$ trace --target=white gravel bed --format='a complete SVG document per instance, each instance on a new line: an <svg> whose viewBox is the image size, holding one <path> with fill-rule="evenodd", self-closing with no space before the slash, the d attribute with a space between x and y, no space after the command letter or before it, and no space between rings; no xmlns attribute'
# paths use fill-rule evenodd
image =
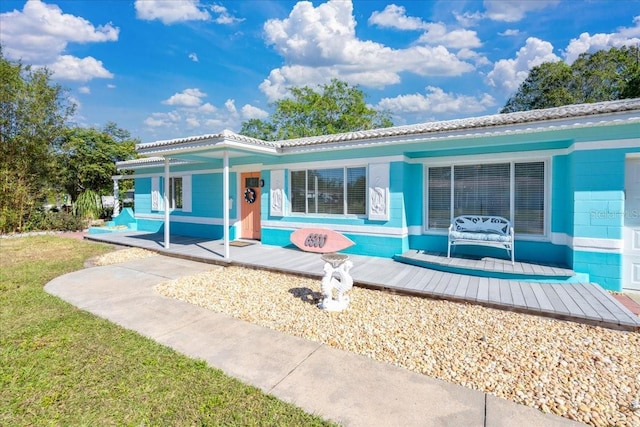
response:
<svg viewBox="0 0 640 427"><path fill-rule="evenodd" d="M210 271L159 284L156 289L159 293L279 331L363 355L433 377L488 393L595 426L640 427L640 333L630 333L465 304L398 295L358 288L351 290L351 306L344 312L327 312L316 308L321 281L297 276L235 267L216 267Z"/></svg>
<svg viewBox="0 0 640 427"><path fill-rule="evenodd" d="M90 261L92 265L98 266L102 266L125 262L149 257L157 255L155 252L139 248L127 248L118 250L94 257Z"/></svg>

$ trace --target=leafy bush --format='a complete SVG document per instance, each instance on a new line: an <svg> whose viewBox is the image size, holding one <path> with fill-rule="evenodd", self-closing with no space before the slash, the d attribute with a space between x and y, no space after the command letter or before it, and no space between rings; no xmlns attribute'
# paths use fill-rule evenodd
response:
<svg viewBox="0 0 640 427"><path fill-rule="evenodd" d="M86 226L86 221L82 218L76 215L63 211L53 212L55 211L36 210L38 211L33 211L23 227L23 232L36 231L72 231L83 230Z"/></svg>
<svg viewBox="0 0 640 427"><path fill-rule="evenodd" d="M114 208L111 206L103 206L100 212L100 214L99 218L102 219L107 220L111 220L113 216Z"/></svg>

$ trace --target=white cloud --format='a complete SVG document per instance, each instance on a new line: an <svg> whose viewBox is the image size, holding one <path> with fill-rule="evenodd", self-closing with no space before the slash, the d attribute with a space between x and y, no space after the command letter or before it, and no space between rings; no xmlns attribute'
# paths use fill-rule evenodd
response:
<svg viewBox="0 0 640 427"><path fill-rule="evenodd" d="M166 126L166 122L160 118L156 117L148 117L148 118L144 120L144 124L149 127L153 128ZM153 113L156 114L158 113Z"/></svg>
<svg viewBox="0 0 640 427"><path fill-rule="evenodd" d="M516 0L484 0L485 12L484 16L496 21L513 22L520 21L528 12L533 11L541 10L559 3L559 0L532 0L528 1Z"/></svg>
<svg viewBox="0 0 640 427"><path fill-rule="evenodd" d="M287 88L293 86L315 85L329 82L331 78L338 78L354 84L370 87L379 88L400 82L400 73L407 72L425 76L432 75L455 76L473 70L474 66L461 60L443 46L415 46L405 49L392 49L379 43L357 39L355 32L355 22L352 2L343 0L331 0L316 7L309 2L298 2L291 11L288 17L282 20L275 19L267 21L264 26L267 43L274 46L275 50L283 57L287 65L271 71L269 77L259 86L271 102L287 94ZM454 41L459 45L461 41Z"/></svg>
<svg viewBox="0 0 640 427"><path fill-rule="evenodd" d="M188 127L191 128L195 128L200 126L200 123L198 119L194 117L187 117L185 121Z"/></svg>
<svg viewBox="0 0 640 427"><path fill-rule="evenodd" d="M159 20L166 25L186 21L207 21L211 19L211 15L201 7L198 0L183 0L179 1L171 0L136 0L134 4L136 12L136 17L143 20Z"/></svg>
<svg viewBox="0 0 640 427"><path fill-rule="evenodd" d="M235 100L231 99L227 99L225 103L225 107L228 112L234 115L238 113L237 112L235 105Z"/></svg>
<svg viewBox="0 0 640 427"><path fill-rule="evenodd" d="M188 58L194 62L199 62L199 60L197 54L192 52L188 56Z"/></svg>
<svg viewBox="0 0 640 427"><path fill-rule="evenodd" d="M75 104L75 105L78 111L79 110L82 108L82 105L78 99L79 98L73 97L75 96L71 96L69 97L69 101L71 104Z"/></svg>
<svg viewBox="0 0 640 427"><path fill-rule="evenodd" d="M81 59L70 55L60 55L54 63L49 65L49 68L58 79L86 82L94 78L113 78L113 74L104 68L102 62L92 57L86 57Z"/></svg>
<svg viewBox="0 0 640 427"><path fill-rule="evenodd" d="M487 83L494 87L504 90L509 93L514 92L527 77L530 69L545 62L556 62L562 60L553 53L553 46L548 42L532 37L526 39L526 44L516 53L516 57L512 59L503 59L496 62L492 71L487 74Z"/></svg>
<svg viewBox="0 0 640 427"><path fill-rule="evenodd" d="M228 12L227 8L220 5L211 5L211 9L214 13L218 15L214 21L219 24L226 25L232 24L244 21L244 18L238 18L233 16Z"/></svg>
<svg viewBox="0 0 640 427"><path fill-rule="evenodd" d="M151 128L164 127L172 127L181 121L181 116L177 111L173 111L168 113L162 113L158 112L154 113L144 121L144 124Z"/></svg>
<svg viewBox="0 0 640 427"><path fill-rule="evenodd" d="M516 36L520 34L520 30L518 29L508 29L503 32L498 33L498 35L503 36Z"/></svg>
<svg viewBox="0 0 640 427"><path fill-rule="evenodd" d="M486 93L477 98L472 96L449 93L444 92L440 87L427 86L424 94L419 93L406 95L402 95L392 98L384 98L378 103L377 108L391 111L395 114L402 113L427 115L431 114L446 115L458 115L462 113L473 114L485 111L489 108L496 105L494 98L490 95Z"/></svg>
<svg viewBox="0 0 640 427"><path fill-rule="evenodd" d="M107 84L107 86L106 84L107 88L111 89L115 89L116 87L116 85L112 84Z"/></svg>
<svg viewBox="0 0 640 427"><path fill-rule="evenodd" d="M217 133L224 129L240 129L241 121L253 118L266 118L268 113L258 108L247 104L242 107L239 115L236 108L234 99L227 99L223 106L216 107L210 103L202 103L202 99L207 95L198 89L193 88L174 94L161 104L177 107L173 110L168 112L155 112L144 120L144 124L152 134L157 130L162 129L162 137L166 138L168 134L172 134L184 136L184 129L188 129L191 134Z"/></svg>
<svg viewBox="0 0 640 427"><path fill-rule="evenodd" d="M630 27L621 27L617 32L606 34L601 33L592 35L588 33L583 33L577 38L572 39L564 53L565 61L570 64L574 62L581 54L587 52L592 53L600 50L604 50L613 47L631 46L640 44L640 16L636 16L633 20L634 26Z"/></svg>
<svg viewBox="0 0 640 427"><path fill-rule="evenodd" d="M47 66L56 72L55 77L84 81L90 80L94 78L113 78L112 74L104 68L101 61L91 57L79 58L68 55L62 55L69 43L84 43L114 41L118 40L119 30L110 23L97 27L84 18L65 13L56 5L45 4L39 0L30 0L25 3L22 11L15 10L1 14L3 52L7 58L14 60L20 60L38 67ZM84 74L80 75L72 70L67 72L59 67L63 64L69 64L75 68L80 68Z"/></svg>
<svg viewBox="0 0 640 427"><path fill-rule="evenodd" d="M162 104L175 106L192 107L196 107L202 104L202 98L208 96L197 88L190 88L183 91L184 92L177 93L162 102Z"/></svg>
<svg viewBox="0 0 640 427"><path fill-rule="evenodd" d="M245 104L241 109L241 113L243 118L247 120L254 119L265 119L269 116L268 112L257 107L253 106L249 104Z"/></svg>
<svg viewBox="0 0 640 427"><path fill-rule="evenodd" d="M462 27L471 27L477 25L479 21L483 19L484 15L480 12L476 12L472 13L470 12L466 12L462 14L454 11L453 13L456 20Z"/></svg>
<svg viewBox="0 0 640 427"><path fill-rule="evenodd" d="M369 19L368 23L385 28L392 28L402 30L421 30L426 32L418 39L418 42L436 46L441 45L451 48L469 48L481 46L481 43L475 31L463 29L448 30L443 23L424 22L420 18L406 16L406 9L402 6L398 6L394 4L388 6L381 12L375 11Z"/></svg>
<svg viewBox="0 0 640 427"><path fill-rule="evenodd" d="M474 62L478 67L482 66L491 65L491 61L486 57L482 55L477 52L470 49L463 48L458 51L456 55L458 59L465 60L469 60Z"/></svg>
<svg viewBox="0 0 640 427"><path fill-rule="evenodd" d="M218 110L217 109L216 107L209 103L206 103L198 107L198 111L202 113L213 113Z"/></svg>
<svg viewBox="0 0 640 427"><path fill-rule="evenodd" d="M370 25L377 25L381 27L392 28L403 30L419 30L424 29L424 23L421 18L406 16L406 9L402 6L398 6L394 4L386 6L382 12L376 11L373 12L368 21Z"/></svg>
<svg viewBox="0 0 640 427"><path fill-rule="evenodd" d="M420 42L432 45L442 45L453 49L466 48L473 48L480 47L482 44L475 31L463 29L448 31L445 25L441 23L431 23L426 27L427 31L417 40Z"/></svg>
<svg viewBox="0 0 640 427"><path fill-rule="evenodd" d="M91 92L90 88L86 86L83 86L78 88L78 92L82 94L90 94Z"/></svg>

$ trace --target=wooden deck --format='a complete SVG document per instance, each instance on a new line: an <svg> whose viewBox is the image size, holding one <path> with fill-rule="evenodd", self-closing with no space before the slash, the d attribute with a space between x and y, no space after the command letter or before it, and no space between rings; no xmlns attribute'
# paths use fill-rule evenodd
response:
<svg viewBox="0 0 640 427"><path fill-rule="evenodd" d="M399 262L386 258L349 255L354 265L351 272L355 285L397 293L479 304L490 307L623 330L640 330L640 319L599 286L591 283L546 283L453 273ZM120 245L145 248L170 256L176 256L204 262L226 265L235 265L272 270L321 278L323 263L319 254L303 252L294 247L284 248L255 243L244 246L230 246L230 260L224 260L224 246L222 241L172 235L170 249L165 250L163 246L163 235L143 232L123 232L86 235L87 239ZM571 273L569 269L553 271L553 267L545 266L545 274L563 276ZM516 263L516 271L538 268L531 264ZM462 260L466 268L474 268L468 260ZM505 270L499 263L492 261L495 268Z"/></svg>
<svg viewBox="0 0 640 427"><path fill-rule="evenodd" d="M396 261L442 271L475 276L498 278L510 280L561 282L579 282L580 277L572 270L560 265L550 264L538 264L519 262L513 263L508 259L485 257L475 257L455 255L449 258L444 254L415 250L411 250L395 257Z"/></svg>

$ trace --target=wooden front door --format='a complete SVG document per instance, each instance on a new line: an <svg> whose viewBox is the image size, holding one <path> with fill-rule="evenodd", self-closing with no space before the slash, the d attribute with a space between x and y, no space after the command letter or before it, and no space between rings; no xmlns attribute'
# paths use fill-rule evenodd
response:
<svg viewBox="0 0 640 427"><path fill-rule="evenodd" d="M625 204L623 236L624 240L623 267L623 288L634 290L640 290L640 159L627 159L625 166Z"/></svg>
<svg viewBox="0 0 640 427"><path fill-rule="evenodd" d="M261 239L260 204L260 172L241 173L241 197L240 201L241 205L240 211L241 217L241 237L249 239Z"/></svg>

